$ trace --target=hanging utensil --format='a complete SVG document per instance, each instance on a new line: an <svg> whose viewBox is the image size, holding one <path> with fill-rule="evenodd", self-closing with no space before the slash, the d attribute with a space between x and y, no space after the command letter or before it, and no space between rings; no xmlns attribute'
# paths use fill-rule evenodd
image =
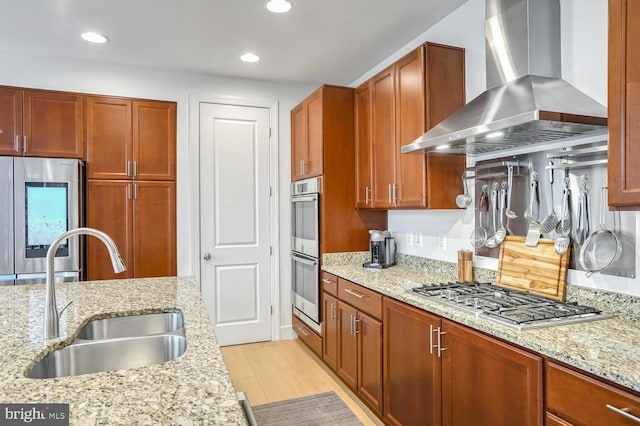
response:
<svg viewBox="0 0 640 426"><path fill-rule="evenodd" d="M483 216L489 209L488 192L487 194L488 187L487 185L483 185L481 193L479 197L478 206L478 215L479 213L478 225L472 231L470 237L471 243L474 248L479 248L484 246L487 239L487 231L484 226Z"/></svg>
<svg viewBox="0 0 640 426"><path fill-rule="evenodd" d="M514 219L518 217L516 213L511 210L511 198L513 182L513 168L512 164L507 166L508 171L507 190L507 200L506 215L508 219Z"/></svg>
<svg viewBox="0 0 640 426"><path fill-rule="evenodd" d="M569 187L570 183L569 178L565 178L565 187L563 190L563 200L562 204L560 234L555 240L554 245L555 252L560 255L564 254L569 247L571 240L568 235L571 227L567 226L565 222L570 221L571 214L569 210L570 198L571 195Z"/></svg>
<svg viewBox="0 0 640 426"><path fill-rule="evenodd" d="M507 231L504 225L504 215L505 205L506 191L507 193L506 186L507 186L506 182L503 182L499 193L499 222L500 226L496 232L495 237L495 241L497 245L500 245L506 236Z"/></svg>
<svg viewBox="0 0 640 426"><path fill-rule="evenodd" d="M588 178L585 174L580 178L580 192L576 228L574 234L574 239L578 245L583 245L590 233L590 226L589 209L590 211L588 192L587 188Z"/></svg>
<svg viewBox="0 0 640 426"><path fill-rule="evenodd" d="M462 180L464 191L464 193L456 196L456 205L460 208L466 208L471 205L472 201L472 198L469 194L467 182L467 181L464 173L462 176Z"/></svg>
<svg viewBox="0 0 640 426"><path fill-rule="evenodd" d="M498 183L494 181L492 188L490 200L490 210L492 226L491 232L488 231L488 235L490 235L487 239L485 246L489 248L496 248L499 244L496 240L495 236L495 232L497 232L497 215L496 211L497 207L498 187Z"/></svg>
<svg viewBox="0 0 640 426"><path fill-rule="evenodd" d="M606 228L606 212L608 211L607 198L607 187L602 187L602 198L600 212L600 229L591 234L582 247L580 252L579 261L582 266L587 272L586 276L589 277L594 273L600 272L611 266L619 257L622 251L622 245L616 233Z"/></svg>
<svg viewBox="0 0 640 426"><path fill-rule="evenodd" d="M539 213L539 204L538 179L538 172L532 172L530 188L530 206L529 211L530 221L528 230L525 241L525 245L532 247L537 246L540 235L540 225L538 221Z"/></svg>
<svg viewBox="0 0 640 426"><path fill-rule="evenodd" d="M554 174L552 167L549 170L550 194L551 206L551 210L548 216L544 218L540 224L540 232L544 234L552 232L556 227L560 221L558 217L555 212L554 206L553 189ZM553 162L549 160L549 166L553 166Z"/></svg>

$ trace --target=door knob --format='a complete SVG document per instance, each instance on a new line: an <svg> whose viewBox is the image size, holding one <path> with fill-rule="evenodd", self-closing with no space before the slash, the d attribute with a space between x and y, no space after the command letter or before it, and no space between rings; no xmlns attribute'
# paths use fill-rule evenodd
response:
<svg viewBox="0 0 640 426"><path fill-rule="evenodd" d="M212 257L210 253L206 253L203 255L203 259L207 261L209 261Z"/></svg>

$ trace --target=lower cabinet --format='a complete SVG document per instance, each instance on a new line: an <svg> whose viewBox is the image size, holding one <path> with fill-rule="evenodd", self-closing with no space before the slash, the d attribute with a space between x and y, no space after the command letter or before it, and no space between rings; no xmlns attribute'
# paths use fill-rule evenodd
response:
<svg viewBox="0 0 640 426"><path fill-rule="evenodd" d="M322 332L323 336L322 359L332 370L336 371L337 367L338 353L338 334L339 330L338 325L338 302L337 298L323 291L322 298Z"/></svg>
<svg viewBox="0 0 640 426"><path fill-rule="evenodd" d="M440 358L433 354L429 330L440 326L440 318L419 309L385 297L383 302L384 368L384 420L393 425L418 426L441 425L441 377Z"/></svg>
<svg viewBox="0 0 640 426"><path fill-rule="evenodd" d="M465 327L385 297L383 307L384 314L385 394L384 419L391 424L408 425L542 425L542 358L506 344Z"/></svg>
<svg viewBox="0 0 640 426"><path fill-rule="evenodd" d="M442 425L475 425L512 426L523 425L531 426L543 424L543 361L541 357L507 344L466 327L443 319L441 330L435 330L434 334L441 333L442 378Z"/></svg>
<svg viewBox="0 0 640 426"><path fill-rule="evenodd" d="M87 225L105 232L113 238L127 266L127 271L121 274L114 274L108 254L101 243L93 238L87 238L87 276L89 280L170 276L176 275L176 196L175 181L143 181L89 180L87 187Z"/></svg>
<svg viewBox="0 0 640 426"><path fill-rule="evenodd" d="M546 385L547 425L605 425L609 426L626 425L640 425L640 397L597 380L552 362L548 362L546 370Z"/></svg>
<svg viewBox="0 0 640 426"><path fill-rule="evenodd" d="M323 339L319 336L313 331L297 317L294 314L292 324L294 330L298 336L298 338L310 348L318 357L322 357L322 351Z"/></svg>

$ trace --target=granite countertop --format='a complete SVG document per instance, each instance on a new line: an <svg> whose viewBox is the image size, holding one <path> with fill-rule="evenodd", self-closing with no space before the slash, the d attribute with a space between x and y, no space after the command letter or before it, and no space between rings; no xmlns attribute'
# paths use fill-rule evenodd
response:
<svg viewBox="0 0 640 426"><path fill-rule="evenodd" d="M60 321L60 338L48 340L42 339L45 289L43 285L0 287L0 344L2 348L0 356L0 403L69 403L71 425L100 424L118 425L201 424L242 425L246 422L213 332L212 326L195 280L191 278L167 277L163 278L131 279L58 284L56 292L58 306L63 306L69 301L74 301L62 315ZM178 310L183 312L188 350L180 357L167 363L133 369L40 380L26 378L24 374L36 360L55 349L70 343L82 325L92 319L117 316Z"/></svg>
<svg viewBox="0 0 640 426"><path fill-rule="evenodd" d="M393 298L423 309L529 349L639 392L640 390L640 322L614 317L607 319L576 324L518 331L485 319L481 319L433 300L408 292L408 289L424 284L437 283L450 280L441 274L402 266L396 266L381 270L372 270L363 268L361 263L341 264L328 263L323 265L323 270Z"/></svg>

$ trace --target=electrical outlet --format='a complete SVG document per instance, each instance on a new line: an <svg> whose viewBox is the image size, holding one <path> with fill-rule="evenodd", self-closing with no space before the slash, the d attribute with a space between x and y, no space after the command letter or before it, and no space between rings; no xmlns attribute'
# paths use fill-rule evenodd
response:
<svg viewBox="0 0 640 426"><path fill-rule="evenodd" d="M406 242L407 246L413 246L414 244L414 237L413 233L409 232L406 235Z"/></svg>
<svg viewBox="0 0 640 426"><path fill-rule="evenodd" d="M446 234L440 233L438 236L438 249L441 251L446 251L446 245L447 241Z"/></svg>
<svg viewBox="0 0 640 426"><path fill-rule="evenodd" d="M418 232L415 233L415 245L419 247L423 247L423 237L422 233L418 231Z"/></svg>

